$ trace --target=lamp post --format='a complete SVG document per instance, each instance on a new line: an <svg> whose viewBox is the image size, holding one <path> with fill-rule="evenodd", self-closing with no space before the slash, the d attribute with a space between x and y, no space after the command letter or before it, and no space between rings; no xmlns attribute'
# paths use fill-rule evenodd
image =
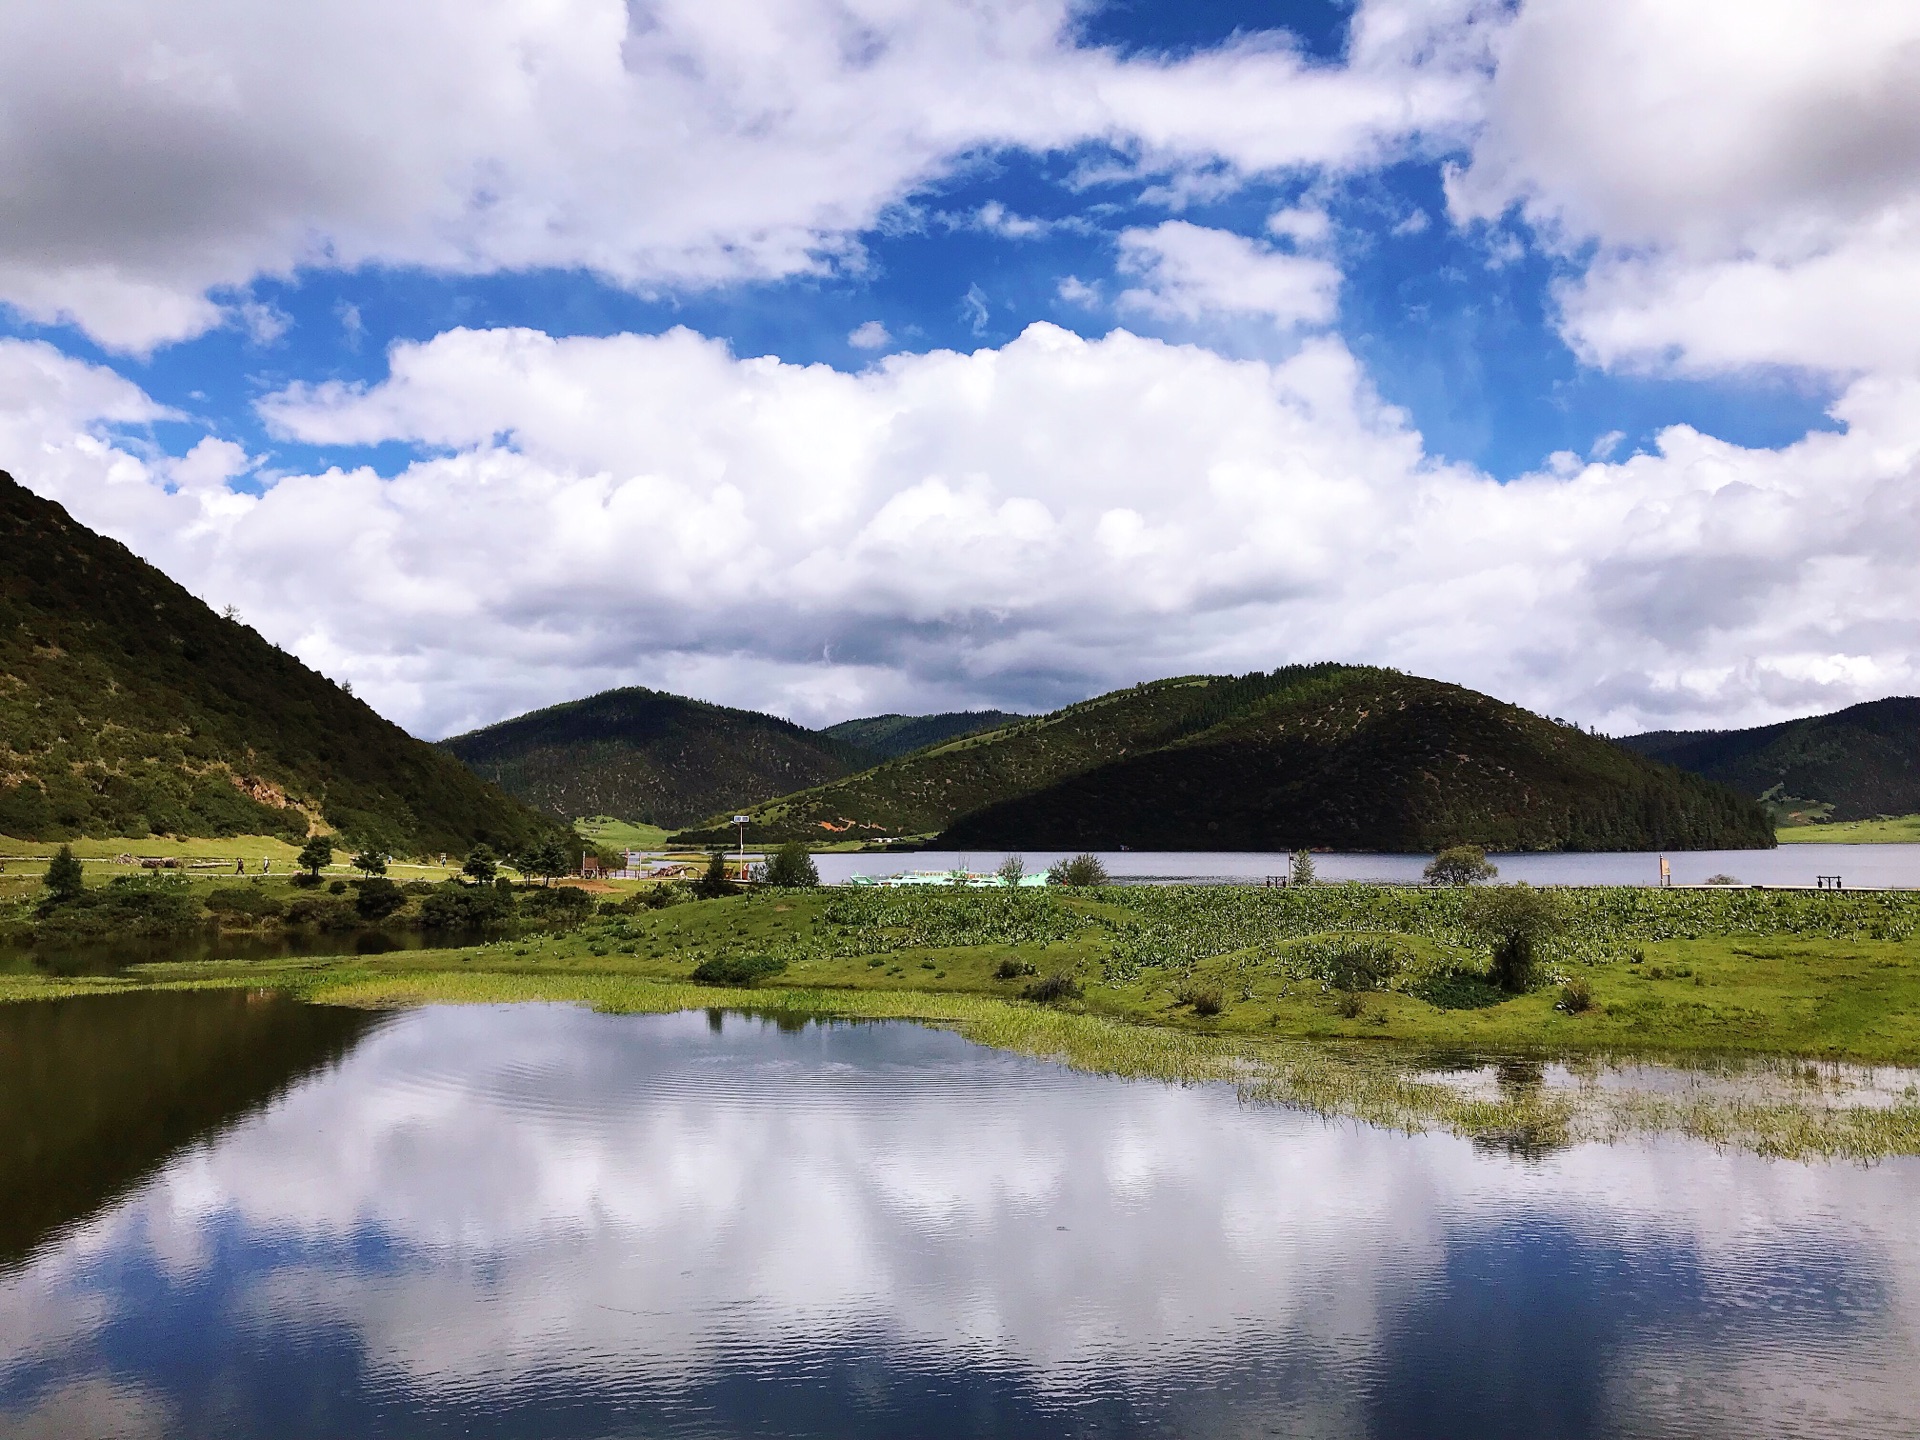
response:
<svg viewBox="0 0 1920 1440"><path fill-rule="evenodd" d="M743 814L736 814L733 818L733 823L740 828L740 846L739 859L741 867L741 879L743 883L747 878L747 868L745 858L745 832L750 818Z"/></svg>

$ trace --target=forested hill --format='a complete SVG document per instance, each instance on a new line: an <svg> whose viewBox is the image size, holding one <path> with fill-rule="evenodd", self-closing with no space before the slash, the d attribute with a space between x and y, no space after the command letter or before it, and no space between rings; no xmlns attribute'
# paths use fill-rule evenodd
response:
<svg viewBox="0 0 1920 1440"><path fill-rule="evenodd" d="M552 829L547 822L237 622L220 617L165 575L0 473L0 834L34 840L94 836L277 834L296 841L317 827L404 851L464 850L477 840L512 848Z"/></svg>
<svg viewBox="0 0 1920 1440"><path fill-rule="evenodd" d="M821 733L855 746L879 759L894 759L932 745L991 730L1029 717L1009 712L986 710L916 716L889 714L849 720L824 728Z"/></svg>
<svg viewBox="0 0 1920 1440"><path fill-rule="evenodd" d="M1461 841L1503 849L1761 848L1773 845L1772 830L1761 807L1720 785L1624 751L1610 743L1460 687L1367 667L1316 664L1238 677L1187 677L1140 685L884 764L875 770L758 806L749 839L941 835L943 842L968 847L1270 849L1312 846L1418 852Z"/></svg>
<svg viewBox="0 0 1920 1440"><path fill-rule="evenodd" d="M852 773L873 763L875 756L850 744L778 718L635 687L618 689L534 712L439 742L474 770L545 813L563 819L601 815L665 826L682 825Z"/></svg>
<svg viewBox="0 0 1920 1440"><path fill-rule="evenodd" d="M1724 783L1785 813L1800 812L1831 820L1853 820L1920 812L1920 697L1896 697L1856 705L1833 713L1742 730L1682 732L1661 730L1618 740L1622 746Z"/></svg>

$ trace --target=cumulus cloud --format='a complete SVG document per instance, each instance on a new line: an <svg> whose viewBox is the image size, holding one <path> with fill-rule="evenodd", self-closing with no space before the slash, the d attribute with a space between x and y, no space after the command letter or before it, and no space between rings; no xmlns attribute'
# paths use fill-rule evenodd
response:
<svg viewBox="0 0 1920 1440"><path fill-rule="evenodd" d="M1206 162L1235 174L1364 163L1420 137L1457 137L1472 119L1500 7L1482 0L1370 0L1358 10L1345 63L1314 64L1282 37L1253 35L1186 58L1128 57L1078 44L1071 0L762 0L748 9L704 0L481 0L462 6L389 5L370 0L204 0L189 6L127 0L0 9L0 174L0 299L35 321L71 320L106 345L139 352L222 323L222 288L303 266L416 265L463 273L576 266L641 289L812 273L858 252L858 234L905 194L980 149L1113 144L1142 172Z"/></svg>
<svg viewBox="0 0 1920 1440"><path fill-rule="evenodd" d="M1458 216L1491 220L1516 205L1545 236L1569 248L1597 245L1590 273L1562 291L1568 338L1592 361L1712 372L1759 364L1802 366L1844 373L1920 367L1920 11L1905 0L1868 0L1837 7L1810 0L1584 3L1580 0L1530 0L1506 34L1470 166L1452 178L1449 195Z"/></svg>
<svg viewBox="0 0 1920 1440"><path fill-rule="evenodd" d="M974 703L1038 707L1151 676L1332 658L1390 663L1612 727L1770 719L1915 687L1920 665L1911 619L1920 597L1910 558L1920 537L1920 383L1860 381L1836 408L1844 427L1777 451L1743 449L1678 426L1620 463L1566 464L1508 484L1430 458L1404 416L1375 399L1355 359L1336 338L1310 337L1285 361L1241 361L1120 331L1092 342L1040 323L999 349L890 356L858 374L746 357L693 333L558 339L530 330L457 331L393 349L383 383L288 387L262 407L279 434L322 446L412 442L427 453L389 480L367 468L283 477L261 496L188 483L113 433L156 412L127 382L34 345L0 344L0 378L19 376L0 426L23 478L333 675L418 732L435 735L618 683L646 683L822 721L880 709ZM222 448L192 463L203 477L246 462Z"/></svg>
<svg viewBox="0 0 1920 1440"><path fill-rule="evenodd" d="M1117 302L1120 308L1165 320L1197 321L1211 317L1259 316L1282 328L1326 323L1333 318L1341 276L1336 266L1324 260L1265 248L1237 234L1174 220L1150 229L1129 229L1119 237L1121 273L1138 279L1138 284L1121 292ZM1307 217L1317 213L1293 211L1275 217L1283 234L1317 239L1325 235L1325 216L1316 227Z"/></svg>

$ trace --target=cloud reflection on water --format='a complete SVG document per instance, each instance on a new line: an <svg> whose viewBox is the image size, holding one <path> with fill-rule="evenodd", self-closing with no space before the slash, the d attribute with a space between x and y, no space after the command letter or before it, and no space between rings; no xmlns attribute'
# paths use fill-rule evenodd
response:
<svg viewBox="0 0 1920 1440"><path fill-rule="evenodd" d="M211 1371L269 1367L271 1352L338 1350L387 1419L463 1407L502 1433L547 1432L555 1407L616 1416L638 1407L691 1433L766 1425L882 1433L908 1417L957 1433L1166 1428L1182 1433L1394 1434L1438 1417L1479 1433L1899 1433L1912 1419L1920 1239L1907 1213L1915 1166L1790 1166L1674 1142L1578 1148L1539 1162L1491 1159L1448 1137L1402 1137L1241 1103L1229 1089L1098 1080L904 1025L812 1027L794 1034L742 1017L605 1017L560 1007L421 1010L370 1036L342 1065L221 1139L182 1154L148 1187L36 1261L0 1291L0 1346L0 1416L101 1373L168 1394L184 1416L206 1405L149 1355L148 1331L190 1315L206 1330Z"/></svg>

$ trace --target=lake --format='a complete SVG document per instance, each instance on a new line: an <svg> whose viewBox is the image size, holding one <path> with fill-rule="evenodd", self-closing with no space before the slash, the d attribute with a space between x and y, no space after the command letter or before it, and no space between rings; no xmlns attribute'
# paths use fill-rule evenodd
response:
<svg viewBox="0 0 1920 1440"><path fill-rule="evenodd" d="M1790 844L1773 850L1666 852L1676 884L1694 884L1725 873L1747 883L1814 886L1820 876L1839 875L1848 887L1920 886L1920 844ZM1260 883L1267 877L1287 875L1289 859L1286 853L1097 851L1113 880L1125 882ZM1652 852L1492 854L1503 881L1523 880L1533 884L1650 885L1659 883L1658 855ZM824 883L838 883L855 874L877 877L908 870L996 869L1009 851L928 851L907 854L837 853L816 855L815 862ZM1429 856L1332 852L1313 856L1318 879L1418 882ZM1027 873L1045 870L1071 852L1020 851Z"/></svg>
<svg viewBox="0 0 1920 1440"><path fill-rule="evenodd" d="M1243 1101L1231 1088L1116 1081L981 1048L950 1034L897 1023L781 1025L735 1014L611 1017L557 1006L435 1008L377 1017L243 993L138 995L0 1008L0 1434L304 1436L1910 1436L1920 1431L1920 1164L1784 1164L1679 1141L1583 1146L1525 1159L1442 1136L1402 1136Z"/></svg>

